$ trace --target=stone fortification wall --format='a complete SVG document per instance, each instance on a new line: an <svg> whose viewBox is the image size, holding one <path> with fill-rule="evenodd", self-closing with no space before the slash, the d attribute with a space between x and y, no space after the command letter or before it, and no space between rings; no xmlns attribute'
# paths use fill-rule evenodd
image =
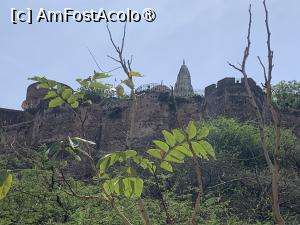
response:
<svg viewBox="0 0 300 225"><path fill-rule="evenodd" d="M35 102L32 107L24 112L14 110L0 109L0 121L5 134L18 142L34 145L46 142L51 142L62 139L68 136L78 136L95 141L100 149L107 151L115 151L124 149L126 142L126 134L130 126L131 112L131 104L130 100L113 99L101 101L95 104L80 109L81 116L86 119L83 127L78 116L71 110L63 106L53 109L47 109L45 102L41 101L44 93L34 91L34 85L28 88L29 93L27 95L26 102ZM249 101L244 85L244 79L238 81L234 78L224 78L216 83L205 88L205 96L181 97L173 96L173 91L167 87L159 84L157 87L143 88L138 92L137 104L134 109L135 115L133 138L132 142L134 148L141 149L147 149L151 144L151 140L159 137L162 129L171 129L185 124L191 120L196 120L200 118L212 118L223 116L238 118L243 121L255 119L255 112ZM292 128L299 137L300 135L300 112L282 113L282 124L286 127ZM248 79L261 108L264 97L263 91L256 84L252 79Z"/></svg>

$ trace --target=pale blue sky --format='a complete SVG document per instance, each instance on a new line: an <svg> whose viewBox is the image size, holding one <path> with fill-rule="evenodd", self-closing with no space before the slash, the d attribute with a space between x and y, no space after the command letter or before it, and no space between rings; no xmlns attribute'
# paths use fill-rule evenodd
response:
<svg viewBox="0 0 300 225"><path fill-rule="evenodd" d="M202 89L208 85L216 82L226 76L241 77L227 65L227 60L235 63L240 61L244 50L248 18L247 12L250 1L253 5L253 25L252 38L253 46L248 66L249 72L256 81L262 82L262 75L256 56L264 57L266 53L265 42L264 16L261 0L191 0L187 1L161 0L105 0L31 0L2 0L0 4L0 63L1 67L0 76L0 107L19 109L26 95L26 88L31 82L26 79L34 75L43 75L76 87L75 78L88 76L96 67L87 50L87 46L92 50L102 67L108 70L117 65L106 56L114 54L105 27L105 23L68 23L58 24L36 23L32 25L22 24L13 25L10 21L10 14L11 8L23 9L30 7L35 11L42 7L49 10L62 10L67 7L77 10L95 9L104 8L108 10L125 10L129 8L136 10L141 10L148 7L153 8L157 14L157 20L152 23L128 23L126 46L127 56L134 55L133 68L145 76L137 81L137 84L149 83L153 82L160 83L162 79L164 84L171 85L175 83L177 74L184 58L191 74L194 89ZM272 34L272 43L275 53L274 81L299 79L300 75L299 61L300 43L300 0L273 0L268 2L270 14L270 23ZM111 28L116 39L120 39L122 30L122 24L111 24ZM121 71L112 74L119 79L123 78Z"/></svg>

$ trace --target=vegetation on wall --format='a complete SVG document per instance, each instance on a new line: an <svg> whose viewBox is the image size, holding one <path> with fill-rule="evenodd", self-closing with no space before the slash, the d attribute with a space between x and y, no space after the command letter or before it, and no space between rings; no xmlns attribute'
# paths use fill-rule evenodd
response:
<svg viewBox="0 0 300 225"><path fill-rule="evenodd" d="M288 111L299 110L300 108L300 83L295 80L291 81L282 81L277 84L273 86L273 101L278 108L283 111Z"/></svg>

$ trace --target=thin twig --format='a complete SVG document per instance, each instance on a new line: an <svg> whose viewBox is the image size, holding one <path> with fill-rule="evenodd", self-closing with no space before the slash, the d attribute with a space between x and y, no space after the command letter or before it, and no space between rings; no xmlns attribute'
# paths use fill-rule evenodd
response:
<svg viewBox="0 0 300 225"><path fill-rule="evenodd" d="M60 173L64 182L68 187L70 191L70 192L67 191L63 189L61 190L63 191L67 194L71 196L73 196L83 199L98 199L102 198L100 196L92 195L87 196L85 195L80 195L76 193L73 189L70 184L65 177L63 172L64 171L60 170Z"/></svg>
<svg viewBox="0 0 300 225"><path fill-rule="evenodd" d="M101 72L104 72L104 69L103 71L96 59L94 55L88 47L87 48L91 56L98 68Z"/></svg>
<svg viewBox="0 0 300 225"><path fill-rule="evenodd" d="M265 65L263 63L260 57L258 56L257 56L261 66L262 66L264 76L265 80L265 86L268 80L267 78Z"/></svg>

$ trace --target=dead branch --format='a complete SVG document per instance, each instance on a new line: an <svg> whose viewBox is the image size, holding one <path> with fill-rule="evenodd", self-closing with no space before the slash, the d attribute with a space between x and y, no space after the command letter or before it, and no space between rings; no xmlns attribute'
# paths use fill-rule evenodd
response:
<svg viewBox="0 0 300 225"><path fill-rule="evenodd" d="M244 55L243 58L242 63L240 66L240 68L230 63L228 63L231 67L240 72L241 72L244 78L245 87L251 103L255 110L257 119L258 119L258 123L260 132L260 137L264 154L266 160L269 168L271 172L273 169L273 164L270 158L267 148L264 131L264 122L262 114L254 97L254 95L248 82L248 75L246 69L246 65L248 58L250 54L251 41L251 37L252 17L251 5L250 3L249 10L249 20L247 36L247 45L244 51Z"/></svg>
<svg viewBox="0 0 300 225"><path fill-rule="evenodd" d="M266 4L266 1L264 0L263 4L265 12L265 22L267 33L267 39L268 61L268 65L266 85L266 89L267 101L268 107L271 112L274 128L275 126L275 145L273 153L274 158L273 163L274 164L272 174L272 208L274 220L277 224L281 225L285 225L285 222L281 215L279 204L279 187L280 171L279 173L280 167L280 142L281 136L280 121L279 114L273 105L272 100L272 88L271 84L272 76L272 72L274 67L273 62L273 57L274 53L271 47L271 34L269 24L269 15ZM266 78L266 71L265 66L261 63L264 72L265 80Z"/></svg>
<svg viewBox="0 0 300 225"><path fill-rule="evenodd" d="M88 47L87 48L93 60L97 66L100 71L103 72L104 72L97 61L94 55Z"/></svg>
<svg viewBox="0 0 300 225"><path fill-rule="evenodd" d="M123 52L125 43L126 31L126 27L127 27L126 23L125 23L123 31L122 41L121 43L121 47L117 46L117 45L113 39L111 31L108 25L108 23L106 23L106 27L109 35L110 40L114 48L117 53L118 58L113 57L108 55L108 57L120 64L123 70L130 80L129 72L131 71L130 66L129 67L126 63L125 57L124 59Z"/></svg>

